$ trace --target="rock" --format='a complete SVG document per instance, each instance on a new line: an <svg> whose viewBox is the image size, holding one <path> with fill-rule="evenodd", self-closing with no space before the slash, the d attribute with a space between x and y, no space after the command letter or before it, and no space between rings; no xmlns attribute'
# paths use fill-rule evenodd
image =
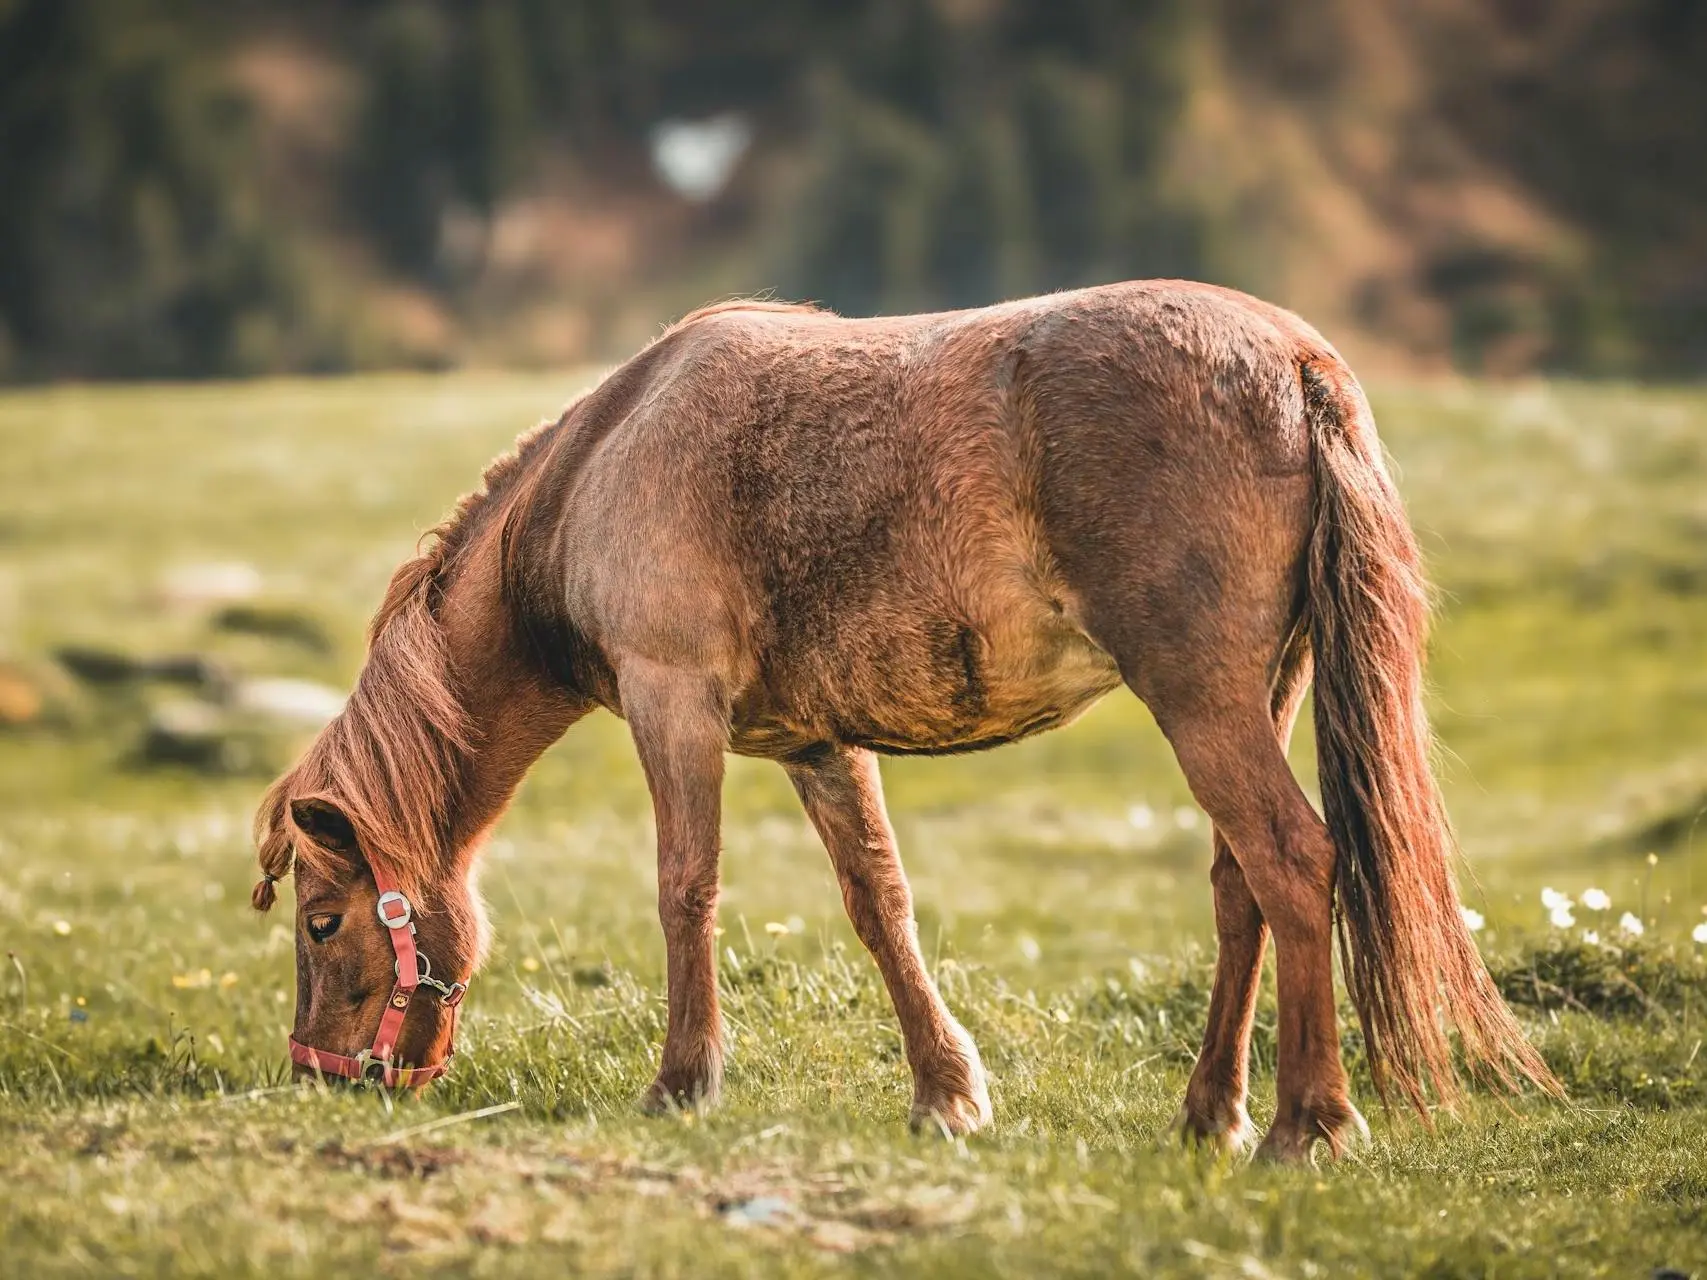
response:
<svg viewBox="0 0 1707 1280"><path fill-rule="evenodd" d="M197 700L184 699L160 704L150 714L140 750L141 762L153 765L178 765L212 773L238 772L247 767L253 758L252 748L229 732L225 717L218 706Z"/></svg>
<svg viewBox="0 0 1707 1280"><path fill-rule="evenodd" d="M65 646L55 651L55 657L64 668L79 679L94 685L113 685L140 678L141 663L131 656L115 652L79 646Z"/></svg>
<svg viewBox="0 0 1707 1280"><path fill-rule="evenodd" d="M178 654L147 658L139 658L116 651L86 646L63 646L55 651L55 658L71 674L91 685L110 686L139 681L156 680L211 692L223 691L231 685L231 678L226 669L215 660L199 654Z"/></svg>
<svg viewBox="0 0 1707 1280"><path fill-rule="evenodd" d="M138 753L139 763L150 766L171 765L213 774L264 772L279 765L278 758L303 729L318 729L342 709L344 699L337 691L312 681L287 678L264 678L236 682L216 700L184 697L159 703L150 710Z"/></svg>
<svg viewBox="0 0 1707 1280"><path fill-rule="evenodd" d="M36 723L41 719L46 707L46 698L40 687L22 668L10 663L0 662L0 727L15 727Z"/></svg>
<svg viewBox="0 0 1707 1280"><path fill-rule="evenodd" d="M213 616L212 625L220 630L288 641L315 653L328 653L332 647L331 639L320 622L306 613L288 606L251 603L226 605Z"/></svg>
<svg viewBox="0 0 1707 1280"><path fill-rule="evenodd" d="M345 700L344 695L328 686L310 680L280 677L268 677L241 681L237 684L231 701L233 706L245 712L281 724L319 727L341 713Z"/></svg>
<svg viewBox="0 0 1707 1280"><path fill-rule="evenodd" d="M80 721L87 710L80 690L61 667L48 661L0 660L0 730L43 727L66 728Z"/></svg>
<svg viewBox="0 0 1707 1280"><path fill-rule="evenodd" d="M159 592L161 599L169 605L185 608L205 607L250 599L259 594L263 585L261 573L252 565L241 562L212 562L178 566L167 573L160 582Z"/></svg>
<svg viewBox="0 0 1707 1280"><path fill-rule="evenodd" d="M793 1207L787 1200L777 1196L762 1195L747 1199L725 1203L719 1206L719 1214L728 1225L740 1228L759 1226L763 1227L791 1225L799 1219Z"/></svg>
<svg viewBox="0 0 1707 1280"><path fill-rule="evenodd" d="M146 659L141 665L142 678L181 685L205 691L216 692L230 687L232 679L227 669L216 660L197 654L180 654Z"/></svg>

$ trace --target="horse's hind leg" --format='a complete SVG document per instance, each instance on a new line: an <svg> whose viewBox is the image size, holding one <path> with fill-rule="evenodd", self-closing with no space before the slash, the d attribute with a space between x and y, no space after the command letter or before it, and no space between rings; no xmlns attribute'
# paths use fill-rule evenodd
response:
<svg viewBox="0 0 1707 1280"><path fill-rule="evenodd" d="M1324 825L1304 797L1282 753L1267 706L1253 699L1242 703L1151 703L1197 798L1222 833L1275 939L1279 994L1277 1111L1258 1154L1278 1160L1305 1159L1317 1140L1324 1138L1337 1153L1367 1130L1350 1101L1339 1046L1332 969L1332 913L1335 853Z"/></svg>
<svg viewBox="0 0 1707 1280"><path fill-rule="evenodd" d="M1256 1135L1247 1110L1249 1047L1256 997L1268 939L1268 927L1224 835L1217 826L1214 835L1214 859L1211 870L1218 949L1214 982L1203 1042L1177 1122L1185 1140L1215 1146L1235 1154L1254 1146Z"/></svg>
<svg viewBox="0 0 1707 1280"><path fill-rule="evenodd" d="M876 757L867 751L845 747L790 764L787 771L832 860L854 930L876 960L899 1017L915 1087L910 1119L913 1128L939 1127L953 1134L969 1133L989 1122L991 1113L983 1069L973 1041L945 1007L920 954L910 892L885 809Z"/></svg>
<svg viewBox="0 0 1707 1280"><path fill-rule="evenodd" d="M1212 1145L1239 1154L1255 1143L1256 1135L1247 1111L1249 1048L1257 991L1269 935L1267 923L1223 831L1214 829L1214 859L1210 873L1218 941L1216 972L1202 1047L1189 1084L1178 1122L1184 1139ZM1308 682L1308 648L1301 631L1284 654L1271 705L1278 739L1284 751Z"/></svg>

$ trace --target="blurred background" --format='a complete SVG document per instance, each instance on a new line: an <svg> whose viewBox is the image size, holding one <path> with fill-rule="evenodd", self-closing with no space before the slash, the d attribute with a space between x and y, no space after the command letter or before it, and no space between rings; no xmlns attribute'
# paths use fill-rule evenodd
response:
<svg viewBox="0 0 1707 1280"><path fill-rule="evenodd" d="M0 0L0 379L181 378L407 367L558 366L625 355L672 317L713 296L767 290L853 313L959 307L1114 278L1177 275L1233 284L1304 312L1366 370L1691 376L1707 371L1707 8L1692 0L952 0L488 0L484 1Z"/></svg>

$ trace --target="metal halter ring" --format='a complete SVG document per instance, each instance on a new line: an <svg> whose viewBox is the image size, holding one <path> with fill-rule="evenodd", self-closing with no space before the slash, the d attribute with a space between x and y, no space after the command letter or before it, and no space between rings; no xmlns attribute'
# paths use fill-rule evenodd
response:
<svg viewBox="0 0 1707 1280"><path fill-rule="evenodd" d="M461 982L446 984L432 976L430 958L424 953L417 951L417 985L433 990L439 994L443 1003L454 1004L460 997L461 993L466 991L467 984ZM394 974L400 978L400 961L394 961Z"/></svg>
<svg viewBox="0 0 1707 1280"><path fill-rule="evenodd" d="M397 929L409 926L412 919L412 906L407 898L400 892L393 890L381 894L377 900L376 909L379 920L390 929ZM401 905L402 911L401 916L387 915L387 905L394 902Z"/></svg>

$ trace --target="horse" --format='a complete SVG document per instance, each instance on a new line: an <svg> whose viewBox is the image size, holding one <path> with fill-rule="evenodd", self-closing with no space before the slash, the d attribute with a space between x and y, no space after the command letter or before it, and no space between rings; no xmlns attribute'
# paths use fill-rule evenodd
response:
<svg viewBox="0 0 1707 1280"><path fill-rule="evenodd" d="M720 1095L724 1062L714 939L719 887L721 781L727 752L777 761L828 851L854 931L877 963L898 1017L913 1081L910 1123L969 1134L992 1119L986 1076L973 1040L946 1007L919 949L909 888L882 795L878 756L980 751L1066 723L1121 685L1148 705L1213 830L1212 889L1218 952L1206 1031L1177 1122L1187 1139L1231 1152L1251 1149L1247 1063L1257 990L1271 934L1278 972L1277 1108L1257 1155L1297 1162L1324 1141L1336 1156L1369 1133L1350 1097L1335 1012L1334 937L1377 1092L1425 1109L1458 1096L1466 1075L1513 1089L1558 1087L1501 998L1460 915L1453 834L1432 769L1421 679L1430 604L1418 552L1358 381L1331 345L1297 315L1234 291L1180 280L1114 284L958 312L854 319L808 305L735 300L690 313L499 460L391 580L347 706L267 793L256 819L262 911L293 867L297 884L296 1071L418 1084L445 1068L460 1002L489 934L473 879L480 849L530 765L576 721L601 706L627 722L655 810L659 915L667 953L668 1026L646 1108L707 1107ZM1291 773L1284 749L1312 681L1322 815Z"/></svg>

